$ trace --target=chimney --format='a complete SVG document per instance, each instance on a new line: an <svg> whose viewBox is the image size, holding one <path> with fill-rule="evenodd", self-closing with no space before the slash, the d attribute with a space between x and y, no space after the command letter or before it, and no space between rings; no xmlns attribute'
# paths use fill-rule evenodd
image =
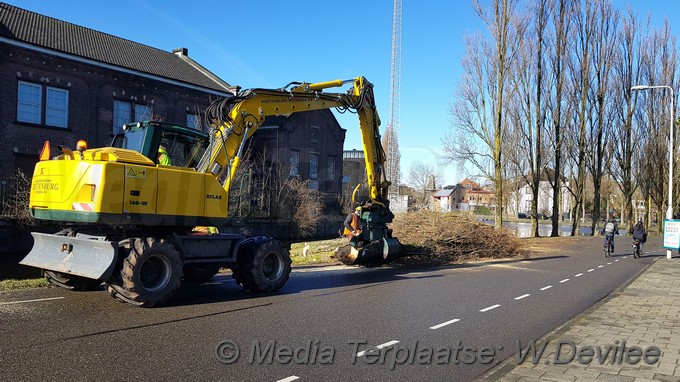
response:
<svg viewBox="0 0 680 382"><path fill-rule="evenodd" d="M172 50L172 53L177 55L180 56L187 56L188 58L188 49L186 48L177 48Z"/></svg>

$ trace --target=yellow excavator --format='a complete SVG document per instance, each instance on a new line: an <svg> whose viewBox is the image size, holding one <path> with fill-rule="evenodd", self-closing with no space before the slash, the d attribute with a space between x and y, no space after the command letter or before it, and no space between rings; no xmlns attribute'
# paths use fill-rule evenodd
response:
<svg viewBox="0 0 680 382"><path fill-rule="evenodd" d="M385 177L385 154L381 145L379 130L380 122L374 101L373 85L361 76L350 80L339 80L317 83L291 83L280 89L239 89L234 96L217 100L206 109L206 120L210 122L210 134L164 122L138 122L127 124L109 147L89 149L80 141L75 150L59 146L59 156L50 158L50 145L47 141L33 175L29 206L32 217L67 224L66 228L54 234L33 232L34 246L20 264L41 268L49 283L73 290L95 289L103 282L111 296L128 303L145 307L157 306L169 300L180 286L181 281L207 281L224 266L230 267L237 282L246 289L257 291L273 291L284 287L291 271L289 247L275 238L218 232L212 229L197 230L196 226L219 227L227 222L229 190L243 155L246 143L268 116L331 108L358 113L367 173L368 199L360 203L362 233L337 257L346 264L367 265L392 261L398 257L400 245L387 226L393 219L387 196L390 183ZM353 84L346 92L332 93L323 90ZM160 158L158 149L170 158Z"/></svg>

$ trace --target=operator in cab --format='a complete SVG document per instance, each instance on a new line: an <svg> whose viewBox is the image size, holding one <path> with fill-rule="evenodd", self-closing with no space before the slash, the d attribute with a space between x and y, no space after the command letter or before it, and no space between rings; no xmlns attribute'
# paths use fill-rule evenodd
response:
<svg viewBox="0 0 680 382"><path fill-rule="evenodd" d="M164 145L160 145L158 150L158 154L157 161L158 159L158 164L167 166L171 166L172 164L170 157L165 146Z"/></svg>

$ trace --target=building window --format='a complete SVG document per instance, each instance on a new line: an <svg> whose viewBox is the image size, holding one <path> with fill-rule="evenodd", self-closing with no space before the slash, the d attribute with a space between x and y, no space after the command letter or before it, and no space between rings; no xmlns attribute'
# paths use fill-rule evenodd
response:
<svg viewBox="0 0 680 382"><path fill-rule="evenodd" d="M151 120L152 118L152 109L150 106L138 104L135 104L134 107L135 113L133 121L138 121Z"/></svg>
<svg viewBox="0 0 680 382"><path fill-rule="evenodd" d="M199 129L200 127L200 118L198 114L188 113L187 115L186 126L195 129Z"/></svg>
<svg viewBox="0 0 680 382"><path fill-rule="evenodd" d="M43 86L19 81L18 96L17 121L41 124L41 119L42 98L41 95Z"/></svg>
<svg viewBox="0 0 680 382"><path fill-rule="evenodd" d="M43 87L42 85L19 81L18 86L17 121L30 123L41 124L43 120ZM45 125L66 128L68 125L68 105L69 91L67 90L46 86L44 118Z"/></svg>
<svg viewBox="0 0 680 382"><path fill-rule="evenodd" d="M68 102L69 94L68 90L49 87L47 87L46 102L46 110L45 121L48 126L67 127L68 115Z"/></svg>
<svg viewBox="0 0 680 382"><path fill-rule="evenodd" d="M310 165L309 178L312 179L318 179L318 171L319 155L315 153L310 153L310 162L309 160Z"/></svg>
<svg viewBox="0 0 680 382"><path fill-rule="evenodd" d="M328 159L328 179L330 180L334 180L335 178L335 172L336 160L335 156L329 156Z"/></svg>
<svg viewBox="0 0 680 382"><path fill-rule="evenodd" d="M292 176L298 176L299 174L299 169L300 155L299 151L291 151L290 160L290 170L289 175Z"/></svg>
<svg viewBox="0 0 680 382"><path fill-rule="evenodd" d="M528 186L524 189L526 190L525 193L525 194L529 195L527 194L532 194L532 190L531 187Z"/></svg>
<svg viewBox="0 0 680 382"><path fill-rule="evenodd" d="M131 122L131 104L127 102L118 101L114 100L113 111L113 133L117 134L122 132L122 126L127 123Z"/></svg>
<svg viewBox="0 0 680 382"><path fill-rule="evenodd" d="M122 101L114 100L113 111L113 133L117 134L122 132L122 126L127 123L131 122L149 120L152 118L152 108L150 106Z"/></svg>
<svg viewBox="0 0 680 382"><path fill-rule="evenodd" d="M312 126L310 132L310 142L313 143L318 143L319 141L319 137L320 131L318 127L316 127Z"/></svg>

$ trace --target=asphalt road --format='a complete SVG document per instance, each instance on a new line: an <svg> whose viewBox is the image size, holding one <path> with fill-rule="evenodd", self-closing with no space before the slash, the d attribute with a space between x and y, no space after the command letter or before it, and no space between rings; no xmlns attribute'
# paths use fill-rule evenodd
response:
<svg viewBox="0 0 680 382"><path fill-rule="evenodd" d="M519 341L522 348L553 330L635 276L656 256L665 256L658 238L649 238L643 259L632 258L629 237L617 237L617 250L610 259L602 256L602 238L586 238L540 259L489 262L439 268L354 268L336 267L295 269L288 283L278 294L264 295L242 291L228 275L220 275L204 285L184 285L170 306L151 309L138 308L117 302L102 291L72 292L56 288L0 293L0 380L129 380L318 381L471 381L514 353ZM235 346L239 348L237 360L233 358Z"/></svg>

